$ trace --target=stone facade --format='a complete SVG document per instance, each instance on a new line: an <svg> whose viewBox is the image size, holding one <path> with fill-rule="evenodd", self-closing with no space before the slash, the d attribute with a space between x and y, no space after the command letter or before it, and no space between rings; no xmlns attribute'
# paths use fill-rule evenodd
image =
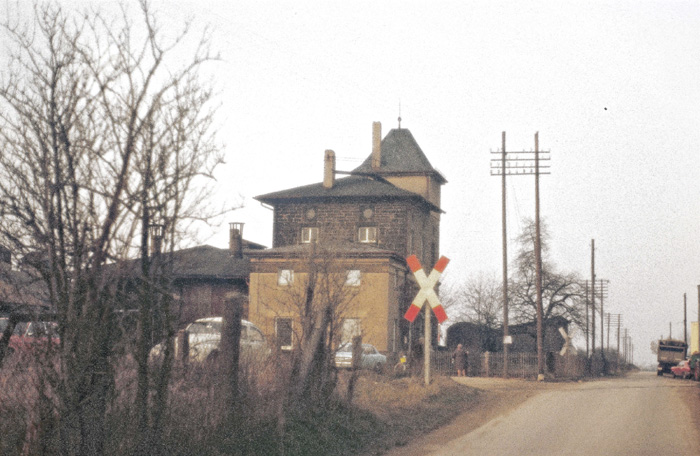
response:
<svg viewBox="0 0 700 456"><path fill-rule="evenodd" d="M376 247L395 252L404 257L414 254L426 265L432 265L437 261L439 241L439 217L432 214L428 206L416 205L414 201L396 200L360 201L337 202L294 202L279 204L275 209L273 247L283 247L302 243L302 229L308 227L318 227L318 241L323 244L336 243L359 243L358 232L361 227L375 227L377 231Z"/></svg>

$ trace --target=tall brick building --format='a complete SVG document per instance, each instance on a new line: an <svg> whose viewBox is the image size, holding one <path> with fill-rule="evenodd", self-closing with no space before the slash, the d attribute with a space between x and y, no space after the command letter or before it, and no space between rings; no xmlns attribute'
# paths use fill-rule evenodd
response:
<svg viewBox="0 0 700 456"><path fill-rule="evenodd" d="M412 329L402 317L414 295L415 285L405 263L407 255L416 254L424 265L432 266L439 256L440 190L446 180L430 163L408 129L392 129L382 140L380 123L374 122L371 155L355 170L347 172L336 171L334 151L327 150L324 155L324 174L322 182L258 196L257 200L274 208L273 248L250 253L250 297L249 318L269 334L275 335L281 346L293 347L298 324L297 311L292 303L294 283L303 282L304 274L308 277L310 256L332 257L332 269L342 277L347 291L348 303L342 306L340 338L345 339L361 331L364 341L374 344L381 351L392 352L405 348L413 331L422 331L422 325L415 323Z"/></svg>

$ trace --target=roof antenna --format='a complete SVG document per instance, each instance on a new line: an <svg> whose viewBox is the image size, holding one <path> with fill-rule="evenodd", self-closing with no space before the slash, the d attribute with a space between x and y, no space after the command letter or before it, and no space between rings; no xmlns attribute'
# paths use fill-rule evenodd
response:
<svg viewBox="0 0 700 456"><path fill-rule="evenodd" d="M399 109L398 126L399 131L401 128L401 119L402 121L401 114L401 101L399 101Z"/></svg>

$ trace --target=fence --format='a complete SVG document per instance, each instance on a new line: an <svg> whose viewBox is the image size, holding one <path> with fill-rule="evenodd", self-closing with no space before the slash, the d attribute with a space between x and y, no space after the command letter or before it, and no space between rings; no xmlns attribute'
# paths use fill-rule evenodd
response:
<svg viewBox="0 0 700 456"><path fill-rule="evenodd" d="M579 378L584 376L586 372L586 357L574 355L562 356L556 353L548 353L546 360L546 372L558 378ZM484 352L482 353L470 353L468 357L467 375L487 377L492 376L503 376L504 353L498 353ZM538 361L537 354L531 353L508 353L508 376L516 378L533 378L538 376ZM457 375L452 364L451 352L443 351L434 352L432 367L433 371L446 375Z"/></svg>

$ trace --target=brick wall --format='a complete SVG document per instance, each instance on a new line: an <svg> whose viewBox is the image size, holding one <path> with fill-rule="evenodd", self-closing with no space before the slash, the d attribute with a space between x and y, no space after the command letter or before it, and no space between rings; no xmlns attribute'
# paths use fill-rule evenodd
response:
<svg viewBox="0 0 700 456"><path fill-rule="evenodd" d="M302 227L319 227L319 241L323 243L342 242L357 242L358 230L361 226L377 226L378 247L397 252L403 256L415 254L429 267L437 260L439 249L439 216L430 212L425 206L418 205L412 200L386 200L370 202L347 202L297 203L280 204L276 206L274 217L273 247L281 247L300 243ZM312 218L307 215L310 208L314 213ZM367 217L366 209L372 210L371 216Z"/></svg>

